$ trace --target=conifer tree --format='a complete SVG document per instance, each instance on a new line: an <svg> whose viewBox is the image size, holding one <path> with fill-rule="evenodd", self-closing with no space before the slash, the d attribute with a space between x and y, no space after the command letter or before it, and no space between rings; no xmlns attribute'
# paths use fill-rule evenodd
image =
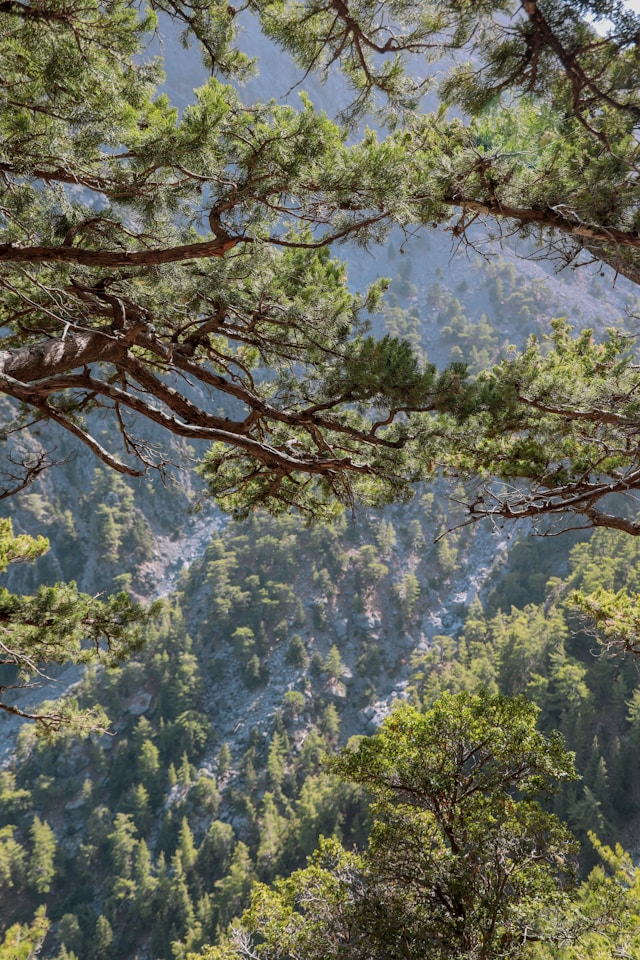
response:
<svg viewBox="0 0 640 960"><path fill-rule="evenodd" d="M33 821L30 831L32 849L29 858L27 873L27 879L30 886L38 893L48 893L51 888L52 881L55 875L55 856L57 844L54 833L48 823L42 821L36 816Z"/></svg>
<svg viewBox="0 0 640 960"><path fill-rule="evenodd" d="M535 729L537 708L523 699L446 694L424 715L404 705L386 720L378 734L343 752L331 765L344 777L365 787L373 795L371 840L366 851L346 853L335 840L324 840L307 867L270 887L256 885L249 910L231 933L231 941L204 953L207 960L256 956L264 960L332 958L427 960L485 960L526 957L531 943L564 943L589 926L573 916L569 895L572 884L574 843L568 831L537 799L575 777L572 760L557 734L547 739Z"/></svg>
<svg viewBox="0 0 640 960"><path fill-rule="evenodd" d="M89 953L90 960L112 960L114 953L114 947L113 945L114 935L112 927L109 921L102 913L98 918Z"/></svg>

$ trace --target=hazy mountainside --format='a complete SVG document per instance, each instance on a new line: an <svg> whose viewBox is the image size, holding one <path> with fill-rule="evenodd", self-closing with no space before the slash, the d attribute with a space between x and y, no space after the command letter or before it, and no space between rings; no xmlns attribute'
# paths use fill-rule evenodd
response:
<svg viewBox="0 0 640 960"><path fill-rule="evenodd" d="M245 905L253 877L268 881L303 864L321 835L337 835L348 845L367 840L366 808L360 792L323 771L320 759L352 735L371 734L398 699L428 706L442 690L487 689L530 696L540 704L542 725L563 731L585 780L566 789L556 808L581 838L594 827L606 841L621 840L637 854L636 831L640 806L640 686L634 664L594 658L594 643L566 598L571 588L635 589L640 546L614 533L545 539L484 526L456 527L465 519L458 502L474 498L474 485L421 487L411 504L345 515L334 527L306 527L295 517L272 519L256 514L242 524L229 523L208 507L200 514L188 513L200 484L189 469L200 451L175 443L169 453L177 468L165 486L156 475L135 482L109 472L68 441L57 440L60 465L3 507L18 531L49 536L52 550L34 566L13 567L8 586L29 593L38 583L71 578L90 593L124 587L143 598L171 592L164 619L137 660L112 670L92 670L72 692L85 702L102 702L113 721L112 735L46 745L25 726L0 775L0 926L27 919L44 903L54 925L44 953L100 960L180 957L214 939ZM465 360L477 372L533 333L542 338L558 315L599 330L615 324L636 333L637 300L626 283L591 267L559 274L548 263L519 258L507 243L502 251L477 230L474 249L452 249L452 235L444 231L407 238L397 233L385 251L344 250L353 289L384 275L392 280L384 307L372 320L373 327L407 339L431 361ZM199 73L194 55L166 37L167 89L178 104L186 102ZM296 79L285 59L257 37L252 39L270 95L274 77L284 95ZM312 96L333 112L339 90L314 88ZM0 736L13 743L17 727L0 719ZM246 91L251 98L262 89L259 78ZM587 844L582 865L592 863Z"/></svg>

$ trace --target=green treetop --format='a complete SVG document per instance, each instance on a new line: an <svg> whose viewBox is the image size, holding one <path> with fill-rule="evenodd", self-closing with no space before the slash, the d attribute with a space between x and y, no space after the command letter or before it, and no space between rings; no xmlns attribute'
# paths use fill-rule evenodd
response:
<svg viewBox="0 0 640 960"><path fill-rule="evenodd" d="M522 700L463 694L443 697L423 716L409 706L398 709L387 719L375 737L362 739L356 749L344 751L332 764L334 770L371 792L373 825L367 850L347 854L336 841L324 840L307 868L269 887L257 884L251 904L227 947L214 948L206 957L253 956L262 960L348 958L401 960L484 960L522 957L532 942L553 942L567 936L568 893L572 885L574 842L562 824L537 799L575 776L572 759L557 735L547 739L535 729L537 707Z"/></svg>
<svg viewBox="0 0 640 960"><path fill-rule="evenodd" d="M29 924L14 924L6 930L0 948L0 960L33 960L39 955L49 927L49 922L45 915L45 910L43 906L37 911L33 921Z"/></svg>

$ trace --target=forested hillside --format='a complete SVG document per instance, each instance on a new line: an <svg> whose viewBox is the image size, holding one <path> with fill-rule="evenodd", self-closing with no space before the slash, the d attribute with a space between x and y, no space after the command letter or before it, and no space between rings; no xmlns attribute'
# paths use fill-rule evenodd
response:
<svg viewBox="0 0 640 960"><path fill-rule="evenodd" d="M284 960L609 960L640 955L640 699L638 379L638 19L622 5L608 2L350 2L148 3L45 0L0 9L0 197L0 438L0 960Z"/></svg>
<svg viewBox="0 0 640 960"><path fill-rule="evenodd" d="M82 742L70 735L50 744L37 739L33 727L22 728L15 758L2 773L4 922L27 921L45 903L54 931L50 949L100 957L146 955L172 958L209 942L246 906L252 880L270 881L304 865L321 835L339 837L347 847L367 840L368 820L362 793L323 768L322 759L353 735L373 732L396 700L429 708L444 691L524 694L540 706L541 729L562 731L582 779L568 784L554 800L554 810L582 841L581 869L587 872L597 859L585 834L594 830L606 844L621 841L635 852L640 796L638 756L640 685L634 663L594 657L595 641L571 601L573 590L635 588L628 574L639 567L636 540L606 531L571 549L567 576L544 581L558 560L545 541L521 541L484 588L483 601L457 605L460 632L449 608L442 624L435 622L436 596L478 546L470 542L442 554L432 547L434 516L428 499L412 513L407 532L397 530L391 516L307 531L297 521L259 518L223 529L185 576L143 653L124 666L90 672L74 693L86 707L100 704L113 719L111 733Z"/></svg>

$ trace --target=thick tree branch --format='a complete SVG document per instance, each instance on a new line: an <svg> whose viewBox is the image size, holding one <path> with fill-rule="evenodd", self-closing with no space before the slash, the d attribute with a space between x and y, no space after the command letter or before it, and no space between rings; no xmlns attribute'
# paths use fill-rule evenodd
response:
<svg viewBox="0 0 640 960"><path fill-rule="evenodd" d="M119 339L106 331L79 331L66 338L46 340L19 348L15 351L0 351L0 384L3 376L24 384L55 376L85 365L102 362L120 363L125 359L128 346L126 339Z"/></svg>
<svg viewBox="0 0 640 960"><path fill-rule="evenodd" d="M504 495L494 495L489 491L467 507L470 522L485 519L512 521L527 519L535 520L548 516L564 516L571 514L582 516L586 519L589 526L600 526L618 529L635 536L640 536L640 523L619 515L614 515L600 510L595 506L600 500L613 494L621 494L640 489L640 468L615 481L596 483L583 481L549 489L539 488L530 492L517 491Z"/></svg>
<svg viewBox="0 0 640 960"><path fill-rule="evenodd" d="M97 249L87 249L63 245L51 247L44 246L22 247L10 243L0 245L0 262L31 263L68 263L97 268L146 267L214 257L222 257L240 242L252 242L246 238L215 238L212 240L178 246L164 247L141 251L124 251Z"/></svg>
<svg viewBox="0 0 640 960"><path fill-rule="evenodd" d="M523 0L522 6L530 21L543 43L556 55L574 88L574 102L576 109L576 115L582 120L582 105L579 97L583 90L587 90L598 106L607 105L611 106L617 110L627 111L635 117L640 119L640 108L634 104L628 104L614 98L604 89L595 82L580 62L578 54L567 49L558 38L543 15L536 0Z"/></svg>
<svg viewBox="0 0 640 960"><path fill-rule="evenodd" d="M443 202L450 206L500 219L512 219L523 225L537 226L546 229L556 230L574 237L586 246L591 242L599 242L640 251L640 235L635 231L624 231L616 228L585 223L566 205L543 209L514 207L495 201L481 201L461 196L443 196Z"/></svg>

